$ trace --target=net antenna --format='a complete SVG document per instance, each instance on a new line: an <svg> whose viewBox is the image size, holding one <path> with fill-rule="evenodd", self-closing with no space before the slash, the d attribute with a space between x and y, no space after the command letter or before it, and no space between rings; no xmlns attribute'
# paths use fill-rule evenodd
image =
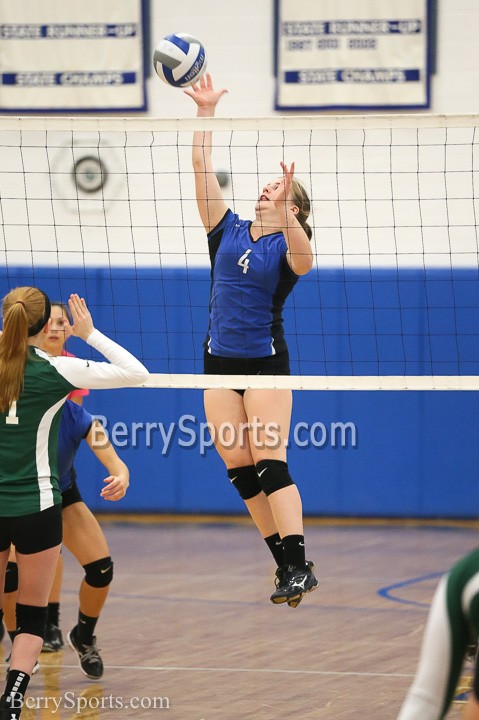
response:
<svg viewBox="0 0 479 720"><path fill-rule="evenodd" d="M15 284L37 284L55 299L65 300L72 291L85 295L97 325L140 356L152 373L146 387L192 388L245 387L332 390L479 390L479 244L477 227L479 172L478 115L410 115L174 119L87 117L0 117L0 287L3 296ZM226 203L243 218L253 219L254 203L263 184L280 174L280 161L295 162L297 176L304 182L312 202L314 267L300 279L285 306L284 319L293 376L205 376L202 372L203 345L208 323L210 271L207 241L196 206L191 156L192 133L197 129L214 131L213 161L229 180L223 189Z"/></svg>

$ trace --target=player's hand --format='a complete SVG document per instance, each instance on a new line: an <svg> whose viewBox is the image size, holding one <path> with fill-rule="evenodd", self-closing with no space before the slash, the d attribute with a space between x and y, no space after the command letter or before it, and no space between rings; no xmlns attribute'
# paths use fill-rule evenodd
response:
<svg viewBox="0 0 479 720"><path fill-rule="evenodd" d="M209 73L206 73L199 79L200 80L189 88L184 90L184 93L193 98L198 107L198 116L206 116L214 114L214 110L221 97L228 92L225 88L218 91L214 90L211 77Z"/></svg>
<svg viewBox="0 0 479 720"><path fill-rule="evenodd" d="M284 162L280 162L284 175L282 182L278 186L278 187L271 196L271 200L274 201L276 209L284 212L286 208L286 203L289 197L291 191L295 166L294 161L289 168Z"/></svg>
<svg viewBox="0 0 479 720"><path fill-rule="evenodd" d="M101 490L100 494L103 499L111 501L118 501L124 497L129 486L129 477L125 474L120 474L116 476L109 476L102 481L106 483L105 487Z"/></svg>
<svg viewBox="0 0 479 720"><path fill-rule="evenodd" d="M95 329L93 323L91 315L87 307L84 299L79 297L77 294L71 294L70 298L68 302L73 321L72 334L73 335L82 339L86 340Z"/></svg>

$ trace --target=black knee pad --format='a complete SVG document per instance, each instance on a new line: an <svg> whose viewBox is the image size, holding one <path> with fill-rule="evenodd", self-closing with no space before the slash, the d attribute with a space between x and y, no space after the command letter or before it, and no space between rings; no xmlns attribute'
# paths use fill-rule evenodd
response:
<svg viewBox="0 0 479 720"><path fill-rule="evenodd" d="M260 482L257 475L255 466L253 465L229 469L227 472L231 482L236 488L240 496L244 500L248 500L258 495L262 490Z"/></svg>
<svg viewBox="0 0 479 720"><path fill-rule="evenodd" d="M256 464L256 470L263 492L268 496L279 490L294 484L289 472L287 463L279 460L262 460Z"/></svg>
<svg viewBox="0 0 479 720"><path fill-rule="evenodd" d="M17 603L16 606L16 627L15 635L25 633L38 636L43 639L45 638L45 634L48 610L48 606L42 607L34 606Z"/></svg>
<svg viewBox="0 0 479 720"><path fill-rule="evenodd" d="M18 566L16 562L9 561L7 564L5 576L4 591L6 593L10 593L18 591Z"/></svg>
<svg viewBox="0 0 479 720"><path fill-rule="evenodd" d="M85 580L87 584L93 587L98 588L106 587L112 582L113 576L113 562L110 556L108 556L87 564L83 566L85 573Z"/></svg>

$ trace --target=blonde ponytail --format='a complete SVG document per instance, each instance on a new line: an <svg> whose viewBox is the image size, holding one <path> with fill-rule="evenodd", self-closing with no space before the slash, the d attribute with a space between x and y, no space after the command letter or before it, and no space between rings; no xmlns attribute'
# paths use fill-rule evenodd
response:
<svg viewBox="0 0 479 720"><path fill-rule="evenodd" d="M50 303L47 297L42 291L32 287L21 287L13 289L3 300L3 332L0 338L0 412L6 412L13 401L17 400L23 388L24 373L28 350L28 337L40 332L50 317Z"/></svg>

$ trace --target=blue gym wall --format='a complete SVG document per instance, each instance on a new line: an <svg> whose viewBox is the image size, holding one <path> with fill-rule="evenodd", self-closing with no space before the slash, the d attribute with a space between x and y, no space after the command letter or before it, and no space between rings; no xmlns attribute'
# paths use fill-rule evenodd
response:
<svg viewBox="0 0 479 720"><path fill-rule="evenodd" d="M292 425L322 423L327 435L316 432L317 446L290 446L289 464L302 494L305 515L445 517L476 517L479 513L477 417L477 393L471 392L295 392ZM294 374L477 374L479 370L479 282L477 270L345 270L316 270L299 282L284 314ZM121 503L107 503L99 498L104 470L85 445L77 458L78 480L85 500L94 511L110 512L242 513L244 508L228 480L221 462L212 447L201 453L199 446L185 447L191 436L178 425L182 416L188 429L196 429L205 421L201 390L129 390L93 391L84 403L89 412L107 417L110 430L115 423L124 423L130 433L118 437L118 452L131 469L131 487ZM8 268L0 276L1 295L17 284L37 284L54 298L66 299L73 290L86 296L97 326L142 358L152 372L201 372L202 342L207 322L208 269L163 270L161 277L151 269L72 268L68 269L42 268ZM153 432L149 448L142 430L132 443L131 423L161 423L166 430L172 422L176 429L167 455L159 432ZM344 446L333 446L332 423L354 423L356 437L348 432ZM68 348L78 355L90 356L90 349L74 338Z"/></svg>

